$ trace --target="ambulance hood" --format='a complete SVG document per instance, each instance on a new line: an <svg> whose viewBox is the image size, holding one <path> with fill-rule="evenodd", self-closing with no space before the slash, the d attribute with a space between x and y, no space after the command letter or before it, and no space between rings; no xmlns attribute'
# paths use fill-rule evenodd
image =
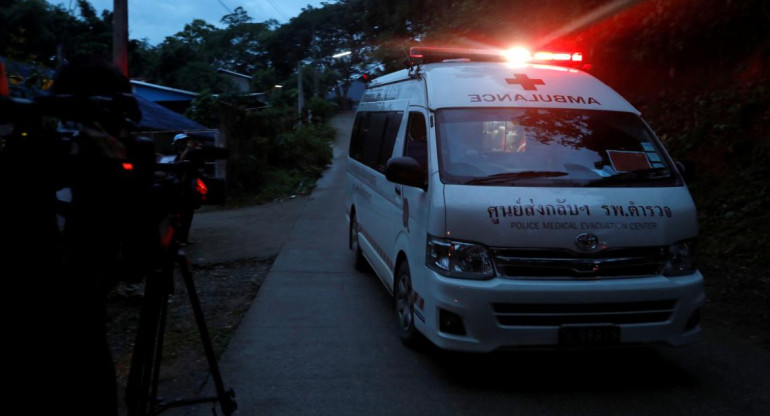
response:
<svg viewBox="0 0 770 416"><path fill-rule="evenodd" d="M537 65L514 65L506 63L485 63L444 63L425 66L425 78L427 86L430 108L509 107L564 108L629 112L639 114L637 110L614 90L591 75L577 70L551 66Z"/></svg>
<svg viewBox="0 0 770 416"><path fill-rule="evenodd" d="M578 236L585 233L594 234L606 248L663 246L697 236L697 218L693 201L686 187L644 188L563 188L444 185L446 236L454 240L480 243L490 247L527 248L557 248L575 250Z"/></svg>

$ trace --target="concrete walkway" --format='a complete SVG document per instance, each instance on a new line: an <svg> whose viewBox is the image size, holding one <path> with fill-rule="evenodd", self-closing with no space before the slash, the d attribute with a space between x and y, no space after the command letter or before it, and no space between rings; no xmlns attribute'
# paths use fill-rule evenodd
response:
<svg viewBox="0 0 770 416"><path fill-rule="evenodd" d="M401 369L394 372L371 371L383 365L382 360L398 360L377 345L404 353L407 360L415 358L402 347L396 335L390 307L390 297L374 275L361 274L352 268L352 256L347 247L347 223L345 217L345 179L347 147L354 114L348 113L334 118L332 124L338 132L333 161L310 196L245 210L236 215L212 212L195 219L192 239L201 239L201 244L192 246L188 253L194 262L225 261L229 259L260 256L278 248L278 255L253 304L219 363L226 387L235 389L239 415L354 414L390 414L383 407L377 412L377 391L402 378ZM210 405L189 408L187 415L211 415ZM408 382L400 385L397 389L420 387ZM228 217L223 226L219 215ZM377 382L371 385L372 376Z"/></svg>
<svg viewBox="0 0 770 416"><path fill-rule="evenodd" d="M256 206L230 210L216 210L196 212L191 229L191 239L194 243L188 246L185 250L189 260L196 264L220 263L249 258L266 259L277 255L289 237L309 198L305 196L298 197Z"/></svg>

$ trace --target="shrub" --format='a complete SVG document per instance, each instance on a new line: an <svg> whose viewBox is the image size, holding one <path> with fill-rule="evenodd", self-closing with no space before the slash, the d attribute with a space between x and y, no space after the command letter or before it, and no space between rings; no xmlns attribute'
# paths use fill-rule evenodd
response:
<svg viewBox="0 0 770 416"><path fill-rule="evenodd" d="M304 126L297 126L296 110L289 107L273 107L263 108L256 111L246 111L239 107L231 106L222 106L222 129L227 139L227 146L230 151L227 176L228 190L228 199L238 205L246 203L260 203L290 195L303 194L309 192L332 158L332 145L336 132L326 124L315 124Z"/></svg>

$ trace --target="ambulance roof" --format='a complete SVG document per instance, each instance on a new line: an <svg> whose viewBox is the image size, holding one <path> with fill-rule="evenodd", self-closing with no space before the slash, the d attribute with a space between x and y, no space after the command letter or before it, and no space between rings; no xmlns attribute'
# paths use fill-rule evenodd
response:
<svg viewBox="0 0 770 416"><path fill-rule="evenodd" d="M565 108L629 112L639 114L638 110L611 88L594 77L582 71L565 67L530 64L514 64L503 62L444 62L421 65L419 72L420 77L424 79L427 87L428 106L432 109L466 107L486 107ZM369 86L370 89L411 78L407 69L375 79Z"/></svg>

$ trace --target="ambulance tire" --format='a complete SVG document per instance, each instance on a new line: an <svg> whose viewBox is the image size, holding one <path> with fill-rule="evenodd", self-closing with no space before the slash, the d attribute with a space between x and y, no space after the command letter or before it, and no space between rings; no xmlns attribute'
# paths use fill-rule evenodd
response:
<svg viewBox="0 0 770 416"><path fill-rule="evenodd" d="M394 291L394 304L400 339L407 346L413 349L421 347L423 340L422 336L415 327L414 318L415 318L413 297L412 284L408 263L404 260L399 267L396 276Z"/></svg>
<svg viewBox="0 0 770 416"><path fill-rule="evenodd" d="M356 270L361 271L367 271L368 267L367 261L363 256L359 243L358 236L358 224L356 220L355 214L353 214L351 218L350 227L350 232L349 243L350 247L353 252L354 260L354 266Z"/></svg>

